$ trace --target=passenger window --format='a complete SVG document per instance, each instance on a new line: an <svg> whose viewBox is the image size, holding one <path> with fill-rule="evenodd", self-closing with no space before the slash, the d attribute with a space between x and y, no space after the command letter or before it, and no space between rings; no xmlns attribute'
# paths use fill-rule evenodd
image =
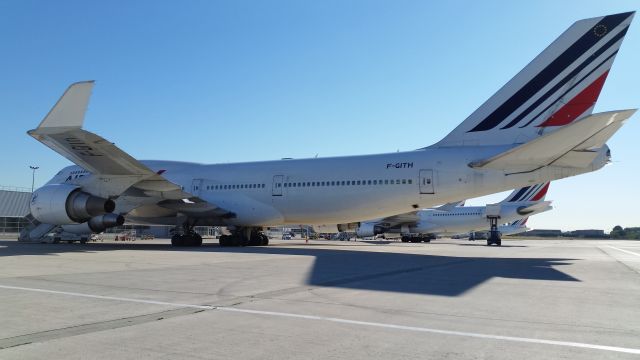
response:
<svg viewBox="0 0 640 360"><path fill-rule="evenodd" d="M373 185L377 185L377 180L373 180Z"/></svg>
<svg viewBox="0 0 640 360"><path fill-rule="evenodd" d="M412 179L408 179L407 182L408 180L408 184L412 184Z"/></svg>
<svg viewBox="0 0 640 360"><path fill-rule="evenodd" d="M406 179L402 179L402 184L406 184Z"/></svg>
<svg viewBox="0 0 640 360"><path fill-rule="evenodd" d="M367 183L369 184L367 185L372 185L372 181L370 180L369 179Z"/></svg>
<svg viewBox="0 0 640 360"><path fill-rule="evenodd" d="M388 180L385 180L384 183L386 186L388 184Z"/></svg>

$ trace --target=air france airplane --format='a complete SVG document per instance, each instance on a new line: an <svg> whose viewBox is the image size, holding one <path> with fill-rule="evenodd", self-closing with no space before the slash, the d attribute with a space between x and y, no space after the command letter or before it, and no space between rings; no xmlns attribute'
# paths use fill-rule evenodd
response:
<svg viewBox="0 0 640 360"><path fill-rule="evenodd" d="M528 217L523 218L508 224L502 225L498 227L499 232L503 235L512 235L521 233L530 230L526 225L527 220L528 222Z"/></svg>
<svg viewBox="0 0 640 360"><path fill-rule="evenodd" d="M224 226L229 232L220 238L221 246L266 245L268 241L262 230L266 226L293 224L313 224L322 232L356 229L359 222L408 212L466 198L470 198L595 171L610 161L610 151L606 142L636 110L626 110L591 113L634 14L630 12L582 20L574 23L529 64L450 133L434 145L412 151L370 155L222 164L203 164L173 161L139 161L98 135L83 129L84 118L94 81L73 83L37 127L28 134L76 164L63 169L45 185L34 192L30 204L35 227L24 236L33 238L57 225L74 224L83 229L97 232L126 222L130 224L175 225L179 232L171 239L174 246L200 246L203 240L192 230L195 225Z"/></svg>
<svg viewBox="0 0 640 360"><path fill-rule="evenodd" d="M366 237L383 234L387 237L399 234L403 242L427 242L439 235L453 235L489 229L489 223L487 217L487 206L456 206L449 204L438 208L422 210L371 221L361 222L355 234L361 237ZM492 206L499 205L499 215L501 223L508 223L518 221L523 218L544 212L552 209L550 201L544 201L549 186L549 182L514 190L508 197L501 202ZM502 226L502 230L509 231L510 229Z"/></svg>

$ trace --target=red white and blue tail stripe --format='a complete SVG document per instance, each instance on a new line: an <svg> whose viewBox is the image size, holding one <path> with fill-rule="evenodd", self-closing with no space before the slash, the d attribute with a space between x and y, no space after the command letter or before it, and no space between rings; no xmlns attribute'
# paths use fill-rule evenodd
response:
<svg viewBox="0 0 640 360"><path fill-rule="evenodd" d="M551 131L591 114L602 89L613 62L634 16L635 12L629 12L577 21L530 63L440 142L435 146L469 145L498 145L523 143L541 135L545 131Z"/></svg>
<svg viewBox="0 0 640 360"><path fill-rule="evenodd" d="M550 183L551 182L546 182L539 184L533 185L514 190L503 202L512 202L543 201L547 193Z"/></svg>

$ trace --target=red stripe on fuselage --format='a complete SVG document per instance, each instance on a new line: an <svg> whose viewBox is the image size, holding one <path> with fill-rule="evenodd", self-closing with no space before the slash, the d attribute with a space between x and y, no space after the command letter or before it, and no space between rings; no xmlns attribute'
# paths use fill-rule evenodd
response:
<svg viewBox="0 0 640 360"><path fill-rule="evenodd" d="M562 126L573 122L578 116L582 114L588 109L595 104L598 98L608 74L608 71L606 71L592 83L583 90L541 124L537 127L556 126Z"/></svg>

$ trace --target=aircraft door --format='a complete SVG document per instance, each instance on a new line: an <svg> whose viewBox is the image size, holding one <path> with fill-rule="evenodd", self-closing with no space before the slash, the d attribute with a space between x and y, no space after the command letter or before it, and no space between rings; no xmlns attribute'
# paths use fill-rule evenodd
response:
<svg viewBox="0 0 640 360"><path fill-rule="evenodd" d="M276 175L273 177L272 192L272 196L282 196L283 192L283 182L284 176L282 175Z"/></svg>
<svg viewBox="0 0 640 360"><path fill-rule="evenodd" d="M419 172L419 188L421 194L434 194L433 170L429 169L421 169Z"/></svg>
<svg viewBox="0 0 640 360"><path fill-rule="evenodd" d="M192 187L190 191L190 193L196 196L200 196L200 194L202 190L203 183L203 179L193 179L192 183Z"/></svg>

